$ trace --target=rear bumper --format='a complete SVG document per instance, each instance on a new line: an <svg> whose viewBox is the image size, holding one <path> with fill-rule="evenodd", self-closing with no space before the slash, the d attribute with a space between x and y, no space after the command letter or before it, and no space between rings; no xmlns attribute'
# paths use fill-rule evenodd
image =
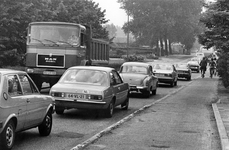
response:
<svg viewBox="0 0 229 150"><path fill-rule="evenodd" d="M96 101L80 100L69 101L67 100L60 100L56 99L55 102L55 106L57 106L67 109L73 108L78 109L106 109L108 107L109 103L102 101Z"/></svg>

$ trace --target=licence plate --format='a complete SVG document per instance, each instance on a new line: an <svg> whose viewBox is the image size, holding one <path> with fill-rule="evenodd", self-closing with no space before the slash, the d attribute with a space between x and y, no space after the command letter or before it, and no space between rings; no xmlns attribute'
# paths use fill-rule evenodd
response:
<svg viewBox="0 0 229 150"><path fill-rule="evenodd" d="M56 75L56 72L52 71L44 71L43 74L48 75Z"/></svg>
<svg viewBox="0 0 229 150"><path fill-rule="evenodd" d="M79 99L86 99L86 95L78 94L66 94L67 99L68 98Z"/></svg>
<svg viewBox="0 0 229 150"><path fill-rule="evenodd" d="M156 76L164 77L163 76L165 75L163 74L156 74Z"/></svg>

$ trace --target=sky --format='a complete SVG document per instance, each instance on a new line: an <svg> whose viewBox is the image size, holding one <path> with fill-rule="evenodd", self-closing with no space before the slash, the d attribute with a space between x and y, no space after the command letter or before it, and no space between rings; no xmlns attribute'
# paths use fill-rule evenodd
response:
<svg viewBox="0 0 229 150"><path fill-rule="evenodd" d="M113 23L114 25L122 27L123 26L126 21L127 23L127 16L125 12L125 10L121 9L120 6L121 6L120 3L117 2L117 0L91 0L97 3L99 3L99 7L103 8L102 9L102 10L106 10L105 14L105 18L110 21L108 23L108 24L112 24Z"/></svg>

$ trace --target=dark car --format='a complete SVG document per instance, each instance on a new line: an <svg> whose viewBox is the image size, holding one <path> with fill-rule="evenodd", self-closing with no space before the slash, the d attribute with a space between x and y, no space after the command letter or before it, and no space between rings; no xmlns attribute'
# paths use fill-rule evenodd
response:
<svg viewBox="0 0 229 150"><path fill-rule="evenodd" d="M175 64L175 65L178 75L179 78L186 78L189 82L191 80L192 70L191 72L190 66L186 63L177 63L179 64Z"/></svg>
<svg viewBox="0 0 229 150"><path fill-rule="evenodd" d="M57 114L63 114L64 110L73 108L78 109L92 109L103 110L107 117L112 117L113 113L114 107L120 105L122 109L127 110L129 103L129 87L128 83L124 83L118 72L114 69L109 67L85 66L76 66L70 68L64 73L60 79L50 90L50 95L55 98L55 110Z"/></svg>

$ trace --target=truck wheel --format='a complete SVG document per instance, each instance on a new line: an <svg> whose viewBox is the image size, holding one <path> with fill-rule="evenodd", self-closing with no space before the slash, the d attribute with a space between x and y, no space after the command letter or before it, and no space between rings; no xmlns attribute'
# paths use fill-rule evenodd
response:
<svg viewBox="0 0 229 150"><path fill-rule="evenodd" d="M0 142L1 140L0 145L1 149L8 150L12 149L13 146L15 141L15 126L12 120L10 120L7 124L4 129L0 135Z"/></svg>
<svg viewBox="0 0 229 150"><path fill-rule="evenodd" d="M52 112L50 111L49 110L45 117L41 125L38 126L38 129L41 136L48 136L50 134L52 127Z"/></svg>

